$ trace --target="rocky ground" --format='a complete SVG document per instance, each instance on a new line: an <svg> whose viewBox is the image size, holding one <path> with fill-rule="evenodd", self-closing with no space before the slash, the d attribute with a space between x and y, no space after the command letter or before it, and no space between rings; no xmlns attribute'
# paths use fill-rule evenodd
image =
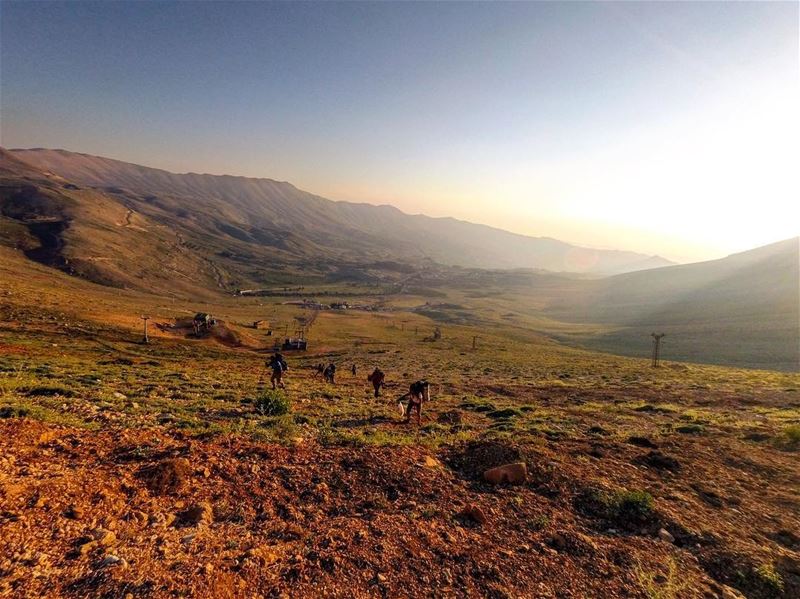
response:
<svg viewBox="0 0 800 599"><path fill-rule="evenodd" d="M0 593L13 597L322 596L663 597L738 597L737 587L749 597L798 596L798 512L774 513L781 502L796 502L797 476L796 455L767 463L726 455L722 474L715 456L728 449L675 444L653 449L646 438L623 444L604 442L602 433L588 440L522 445L507 441L473 441L432 452L420 447L324 447L314 442L267 446L235 438L206 440L181 434L128 429L93 433L24 419L5 419L0 427ZM528 464L525 482L492 484L483 480L484 469L516 461ZM653 502L625 489L649 488Z"/></svg>

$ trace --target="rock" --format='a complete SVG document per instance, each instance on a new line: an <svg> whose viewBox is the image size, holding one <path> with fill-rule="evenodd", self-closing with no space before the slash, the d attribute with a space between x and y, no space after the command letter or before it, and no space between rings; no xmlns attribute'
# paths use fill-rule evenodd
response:
<svg viewBox="0 0 800 599"><path fill-rule="evenodd" d="M120 400L124 400L127 399L127 396L119 392L116 391L112 393L112 395L113 397Z"/></svg>
<svg viewBox="0 0 800 599"><path fill-rule="evenodd" d="M175 514L169 513L157 513L149 517L149 523L151 527L157 527L166 528L172 525L177 519Z"/></svg>
<svg viewBox="0 0 800 599"><path fill-rule="evenodd" d="M91 552L98 547L99 547L99 543L96 541L86 541L78 545L78 553L83 556L84 556Z"/></svg>
<svg viewBox="0 0 800 599"><path fill-rule="evenodd" d="M721 587L721 595L722 599L748 599L742 593L735 589L729 586L723 584Z"/></svg>
<svg viewBox="0 0 800 599"><path fill-rule="evenodd" d="M104 568L109 567L115 567L113 566L123 567L127 566L127 562L122 558L115 555L109 554L103 560L100 565L100 566Z"/></svg>
<svg viewBox="0 0 800 599"><path fill-rule="evenodd" d="M68 518L76 520L81 520L84 516L84 510L74 505L70 505L67 509L64 514Z"/></svg>
<svg viewBox="0 0 800 599"><path fill-rule="evenodd" d="M249 549L244 553L244 558L256 561L262 566L269 565L277 561L279 556L268 546L261 546Z"/></svg>
<svg viewBox="0 0 800 599"><path fill-rule="evenodd" d="M658 538L668 543L674 543L675 539L673 535L669 533L666 529L662 528L658 531Z"/></svg>
<svg viewBox="0 0 800 599"><path fill-rule="evenodd" d="M483 475L484 480L492 484L499 484L503 483L516 484L523 484L527 479L527 465L523 462L518 462L501 466L487 470Z"/></svg>
<svg viewBox="0 0 800 599"><path fill-rule="evenodd" d="M130 515L130 519L140 525L144 525L148 523L149 518L148 514L142 511L134 510Z"/></svg>
<svg viewBox="0 0 800 599"><path fill-rule="evenodd" d="M590 555L597 551L597 546L593 539L579 532L575 531L562 530L554 533L548 541L551 546L558 551L567 553L571 555Z"/></svg>
<svg viewBox="0 0 800 599"><path fill-rule="evenodd" d="M179 519L182 524L189 525L207 524L213 522L213 510L210 504L206 502L202 502L191 506L184 511L179 513Z"/></svg>
<svg viewBox="0 0 800 599"><path fill-rule="evenodd" d="M426 456L423 463L425 467L430 468L438 468L440 465L439 461L434 458L430 456Z"/></svg>
<svg viewBox="0 0 800 599"><path fill-rule="evenodd" d="M115 533L109 530L102 528L95 528L89 532L89 536L100 545L107 546L111 545L116 541L116 537Z"/></svg>
<svg viewBox="0 0 800 599"><path fill-rule="evenodd" d="M482 525L486 524L488 520L487 516L481 508L474 504L469 504L458 514L462 517L470 519L475 522Z"/></svg>

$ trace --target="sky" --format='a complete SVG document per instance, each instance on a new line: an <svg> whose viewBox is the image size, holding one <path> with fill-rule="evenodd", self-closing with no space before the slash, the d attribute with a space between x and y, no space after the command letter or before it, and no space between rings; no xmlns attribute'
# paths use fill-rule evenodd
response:
<svg viewBox="0 0 800 599"><path fill-rule="evenodd" d="M407 212L460 218L535 236L550 236L586 246L635 250L681 261L708 260L800 234L800 69L797 2L604 2L424 3L0 2L0 145L7 147L50 147L96 154L179 172L202 172L274 178L332 199L395 205Z"/></svg>

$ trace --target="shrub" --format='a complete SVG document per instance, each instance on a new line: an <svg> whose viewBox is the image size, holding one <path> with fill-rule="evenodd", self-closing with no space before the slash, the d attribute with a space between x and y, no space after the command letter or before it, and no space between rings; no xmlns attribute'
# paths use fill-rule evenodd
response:
<svg viewBox="0 0 800 599"><path fill-rule="evenodd" d="M783 433L784 436L787 440L790 445L795 446L800 445L800 425L791 425L784 428Z"/></svg>
<svg viewBox="0 0 800 599"><path fill-rule="evenodd" d="M504 408L506 409L495 410L488 413L486 415L491 418L496 419L501 419L514 418L522 416L522 414L519 409L513 408Z"/></svg>
<svg viewBox="0 0 800 599"><path fill-rule="evenodd" d="M614 496L617 518L626 521L643 522L649 519L653 511L653 498L648 492L637 490L632 491L619 491Z"/></svg>
<svg viewBox="0 0 800 599"><path fill-rule="evenodd" d="M755 575L757 579L761 584L769 589L776 594L782 593L784 589L784 582L781 576L774 568L772 564L767 563L759 566L755 569Z"/></svg>
<svg viewBox="0 0 800 599"><path fill-rule="evenodd" d="M269 389L263 392L256 398L255 403L256 410L259 414L269 416L280 416L288 413L291 408L291 401L283 392Z"/></svg>
<svg viewBox="0 0 800 599"><path fill-rule="evenodd" d="M683 425L676 428L675 430L680 433L687 434L699 434L704 431L704 427L699 424L686 424L688 425Z"/></svg>
<svg viewBox="0 0 800 599"><path fill-rule="evenodd" d="M76 394L72 390L58 386L36 386L22 389L27 396L53 396L72 397Z"/></svg>
<svg viewBox="0 0 800 599"><path fill-rule="evenodd" d="M575 500L576 508L585 515L596 517L616 522L621 525L626 526L638 525L646 523L654 518L654 503L653 498L649 493L639 490L628 491L624 490L611 491L600 489L587 489L577 496Z"/></svg>

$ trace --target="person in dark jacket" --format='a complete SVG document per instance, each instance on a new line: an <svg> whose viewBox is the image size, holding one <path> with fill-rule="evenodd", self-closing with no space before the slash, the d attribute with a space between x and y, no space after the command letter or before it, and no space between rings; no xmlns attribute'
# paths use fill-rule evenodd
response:
<svg viewBox="0 0 800 599"><path fill-rule="evenodd" d="M288 370L288 366L283 356L277 351L266 364L273 371L270 379L273 389L279 388L285 388L285 385L282 380L283 374Z"/></svg>
<svg viewBox="0 0 800 599"><path fill-rule="evenodd" d="M368 381L371 382L374 388L374 395L376 398L379 397L381 387L384 386L385 375L380 369L376 367L375 369L367 378Z"/></svg>
<svg viewBox="0 0 800 599"><path fill-rule="evenodd" d="M325 369L323 373L324 379L327 383L335 384L335 377L336 367L334 363L330 363Z"/></svg>

